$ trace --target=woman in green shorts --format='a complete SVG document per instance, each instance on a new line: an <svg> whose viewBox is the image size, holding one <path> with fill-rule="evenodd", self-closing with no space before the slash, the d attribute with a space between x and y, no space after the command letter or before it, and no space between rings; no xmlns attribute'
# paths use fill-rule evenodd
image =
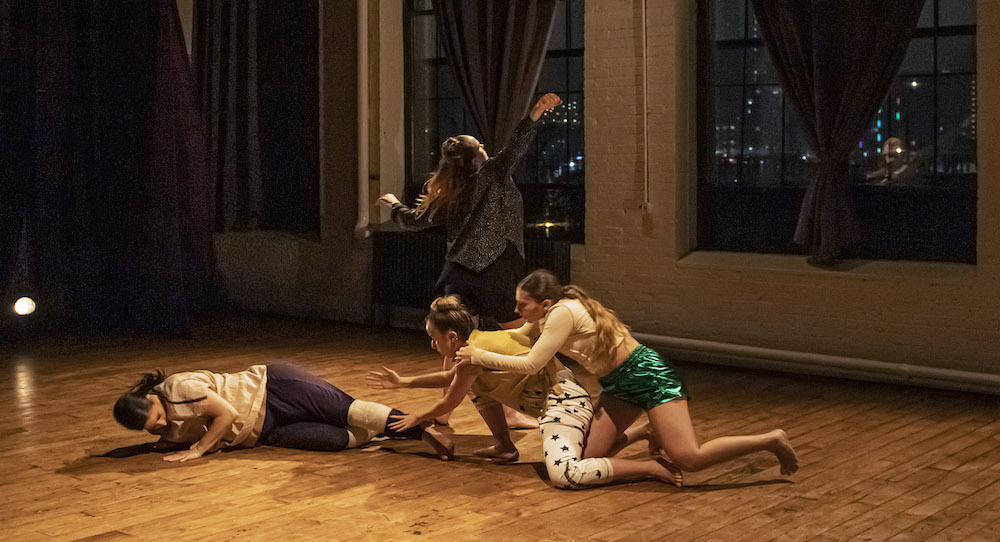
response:
<svg viewBox="0 0 1000 542"><path fill-rule="evenodd" d="M535 341L528 354L517 356L506 355L470 346L460 349L455 356L459 364L472 364L495 370L525 373L535 373L558 352L573 359L598 377L603 388L587 441L584 457L610 457L636 438L636 429L625 432L644 411L648 414L651 449L664 451L673 463L683 471L695 471L754 452L770 451L778 458L782 476L798 470L797 457L784 431L779 429L759 435L721 437L700 444L695 434L688 409L688 394L674 367L656 352L638 343L615 314L574 285L562 286L551 272L539 269L521 281L516 291L517 312L528 322L519 329L511 330L531 337Z"/></svg>

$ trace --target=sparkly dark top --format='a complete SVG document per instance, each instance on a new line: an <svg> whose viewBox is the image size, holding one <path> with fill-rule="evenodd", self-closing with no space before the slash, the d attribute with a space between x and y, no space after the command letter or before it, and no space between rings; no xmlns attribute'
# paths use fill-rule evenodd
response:
<svg viewBox="0 0 1000 542"><path fill-rule="evenodd" d="M494 157L487 160L476 174L471 177L466 191L450 212L443 216L440 209L433 218L426 212L418 219L414 210L402 204L393 206L392 217L394 222L406 229L417 230L442 224L446 226L448 248L445 260L459 264L475 272L480 272L496 260L510 243L524 256L523 232L524 226L524 213L522 197L510 174L527 149L537 129L538 123L526 118L519 123L509 144Z"/></svg>

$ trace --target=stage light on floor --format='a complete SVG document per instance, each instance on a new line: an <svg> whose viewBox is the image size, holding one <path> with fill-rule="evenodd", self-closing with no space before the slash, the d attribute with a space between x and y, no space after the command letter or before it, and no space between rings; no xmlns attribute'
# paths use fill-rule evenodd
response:
<svg viewBox="0 0 1000 542"><path fill-rule="evenodd" d="M32 314L36 308L36 304L30 297L22 297L17 299L13 305L13 309L15 313L21 316L26 316Z"/></svg>

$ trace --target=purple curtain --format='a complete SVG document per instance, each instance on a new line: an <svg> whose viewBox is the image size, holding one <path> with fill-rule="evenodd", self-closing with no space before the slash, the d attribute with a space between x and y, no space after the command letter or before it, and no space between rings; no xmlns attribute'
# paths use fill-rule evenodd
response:
<svg viewBox="0 0 1000 542"><path fill-rule="evenodd" d="M823 264L839 259L844 249L860 238L849 199L849 157L888 91L906 52L921 12L923 0L752 0L756 15L786 96L800 114L810 144L818 156L818 167L806 190L794 237L794 241L807 248L814 263Z"/></svg>
<svg viewBox="0 0 1000 542"><path fill-rule="evenodd" d="M19 155L4 184L14 188L29 264L28 274L35 286L40 314L61 330L72 329L100 333L185 333L190 327L191 314L210 288L212 272L212 194L204 169L204 137L194 100L193 83L174 1L139 2L54 0L45 2L4 2L0 15L0 42L5 68L18 75L4 92L14 97L15 112L4 105L2 114L15 120L7 129ZM6 263L14 261L6 247L0 255Z"/></svg>
<svg viewBox="0 0 1000 542"><path fill-rule="evenodd" d="M220 231L257 229L264 213L262 161L260 143L258 84L258 0L196 0L194 14L193 53L200 107L208 133L208 168L217 188L217 227Z"/></svg>
<svg viewBox="0 0 1000 542"><path fill-rule="evenodd" d="M477 0L433 0L439 38L443 45L447 59L486 148L492 152L498 151L506 144L520 120L528 113L544 60L555 13L556 0Z"/></svg>

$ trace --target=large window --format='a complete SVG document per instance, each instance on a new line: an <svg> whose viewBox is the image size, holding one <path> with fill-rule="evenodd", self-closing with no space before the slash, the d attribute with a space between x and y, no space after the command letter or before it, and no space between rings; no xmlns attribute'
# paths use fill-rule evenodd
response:
<svg viewBox="0 0 1000 542"><path fill-rule="evenodd" d="M852 194L863 236L852 255L861 258L975 262L976 158L976 93L975 0L926 0L915 35L890 91L851 157ZM792 104L785 100L749 0L711 0L700 5L700 56L708 59L699 73L700 117L699 132L699 249L773 253L796 252L791 242L802 194L816 163Z"/></svg>
<svg viewBox="0 0 1000 542"><path fill-rule="evenodd" d="M525 237L560 239L583 243L584 229L583 48L583 0L560 0L557 4L555 20L547 55L536 91L538 96L547 92L558 93L566 105L544 117L533 146L513 177L525 198ZM407 0L407 71L406 75L407 149L406 199L411 202L417 197L428 174L438 164L440 143L449 136L460 134L479 136L446 60L437 36L433 8L430 0ZM500 149L486 149L492 155Z"/></svg>

